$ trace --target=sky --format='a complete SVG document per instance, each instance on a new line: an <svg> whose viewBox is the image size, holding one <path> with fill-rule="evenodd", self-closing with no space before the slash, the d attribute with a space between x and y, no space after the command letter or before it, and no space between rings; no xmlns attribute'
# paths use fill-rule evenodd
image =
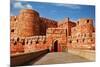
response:
<svg viewBox="0 0 100 67"><path fill-rule="evenodd" d="M11 7L11 13L9 13L13 16L14 14L14 16L19 14L19 11L22 9L32 9L37 11L38 13L39 11L40 16L55 20L61 20L67 17L68 17L72 20L76 20L75 21L81 18L91 18L95 20L95 6L91 5L92 6L88 5L83 5L71 4L57 3L48 3L38 2L24 1L18 1L16 2L12 0L10 5Z"/></svg>

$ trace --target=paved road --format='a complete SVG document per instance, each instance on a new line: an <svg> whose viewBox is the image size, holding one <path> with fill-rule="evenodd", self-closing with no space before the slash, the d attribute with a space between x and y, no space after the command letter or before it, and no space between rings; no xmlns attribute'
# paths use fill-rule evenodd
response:
<svg viewBox="0 0 100 67"><path fill-rule="evenodd" d="M55 64L68 63L73 63L82 62L86 62L90 61L86 59L79 56L68 53L64 52L51 52L53 53L49 53L44 56L40 58L35 62L34 63L34 59L32 62L29 63L33 65L38 65L51 64Z"/></svg>

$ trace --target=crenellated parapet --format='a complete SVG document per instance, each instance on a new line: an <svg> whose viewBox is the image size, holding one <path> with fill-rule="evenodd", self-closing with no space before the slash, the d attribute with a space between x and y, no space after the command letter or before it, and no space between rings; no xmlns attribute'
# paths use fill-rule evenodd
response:
<svg viewBox="0 0 100 67"><path fill-rule="evenodd" d="M70 44L71 42L72 46L72 47L76 48L89 49L94 49L95 40L94 33L95 33L94 30L95 32L93 24L93 19L85 18L81 18L81 20L80 18L78 22L77 20L76 26L72 28L71 29L71 37L69 41Z"/></svg>
<svg viewBox="0 0 100 67"><path fill-rule="evenodd" d="M11 51L12 53L16 53L19 52L20 54L21 52L28 52L28 51L37 51L37 50L39 51L44 49L44 47L46 48L45 45L46 44L46 36L32 36L32 37L15 37L15 38L11 38L11 41L10 42L11 42ZM17 49L19 49L18 51ZM44 46L44 47L43 46ZM20 50L21 49L21 50ZM23 49L23 50L22 50Z"/></svg>
<svg viewBox="0 0 100 67"><path fill-rule="evenodd" d="M11 16L10 23L10 30L11 28L10 32L11 36L10 40L11 50L12 53L16 53L19 52L17 53L26 52L31 52L40 51L46 49L50 49L51 51L54 50L54 46L55 44L57 45L58 43L58 47L55 48L59 50L57 51L66 51L67 48L80 48L84 49L82 48L89 49L95 49L95 28L93 24L93 19L87 18L82 18L77 21L73 21L68 18L62 19L64 20L57 21L50 19L39 16L39 13L37 11L29 9L24 9L22 10L21 10L19 15L17 16Z"/></svg>
<svg viewBox="0 0 100 67"><path fill-rule="evenodd" d="M49 19L42 17L40 17L41 20L43 24L46 24L47 28L56 28L57 26L57 21L56 21Z"/></svg>

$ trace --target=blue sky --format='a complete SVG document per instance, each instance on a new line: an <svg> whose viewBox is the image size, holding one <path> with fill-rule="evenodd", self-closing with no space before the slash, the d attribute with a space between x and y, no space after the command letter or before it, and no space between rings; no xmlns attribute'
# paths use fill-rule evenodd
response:
<svg viewBox="0 0 100 67"><path fill-rule="evenodd" d="M16 2L12 1L11 4L11 15L18 15L20 10L23 9L28 9L26 8L31 9L38 11L40 15L40 16L56 20L60 20L65 18L68 17L72 20L78 20L80 18L91 18L95 20L95 6L85 5L81 5L69 4L55 3L49 3L35 2L18 1Z"/></svg>

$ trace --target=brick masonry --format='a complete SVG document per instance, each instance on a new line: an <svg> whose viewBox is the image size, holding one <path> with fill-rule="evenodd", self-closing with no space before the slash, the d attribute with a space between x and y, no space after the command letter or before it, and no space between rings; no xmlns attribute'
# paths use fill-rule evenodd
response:
<svg viewBox="0 0 100 67"><path fill-rule="evenodd" d="M68 18L66 18L60 21L57 21L42 17L40 17L39 13L37 11L29 9L25 9L21 10L19 15L17 16L11 16L10 24L11 26L10 30L11 28L10 35L11 33L10 43L11 49L11 53L16 53L31 52L42 51L40 50L49 49L51 51L55 52L59 52L66 51L67 48L76 48L83 49L87 49L91 50L90 49L94 50L95 48L95 29L93 25L93 19L87 18L82 18L75 22L72 21Z"/></svg>

